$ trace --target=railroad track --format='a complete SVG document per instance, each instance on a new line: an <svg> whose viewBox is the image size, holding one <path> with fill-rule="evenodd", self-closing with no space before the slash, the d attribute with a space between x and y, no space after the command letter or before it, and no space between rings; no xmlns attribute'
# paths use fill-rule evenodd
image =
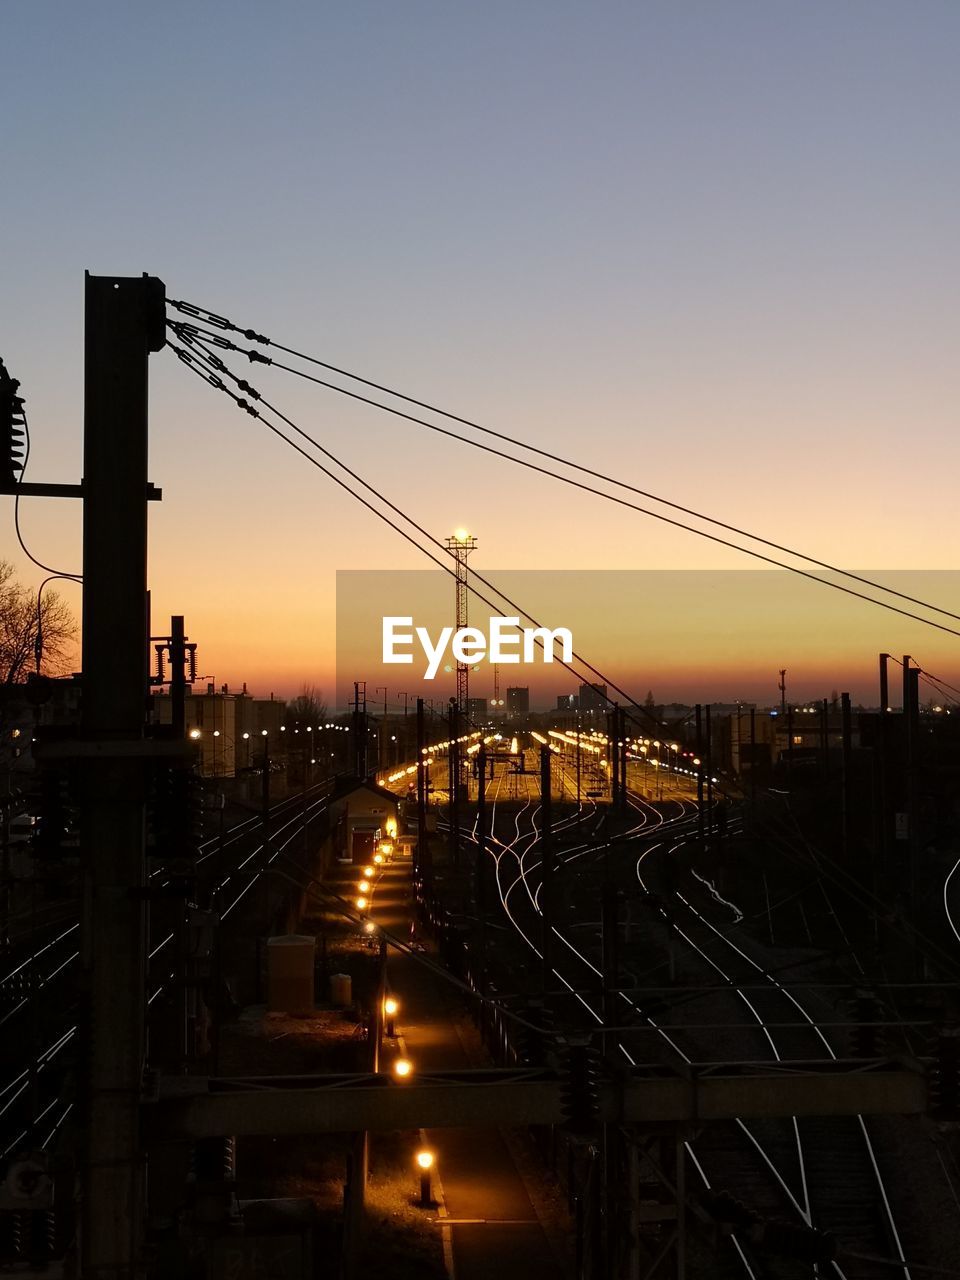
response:
<svg viewBox="0 0 960 1280"><path fill-rule="evenodd" d="M27 1145L49 1150L72 1110L70 1077L73 1073L78 1032L76 982L78 974L80 926L76 919L53 936L34 942L32 950L5 969L0 984L0 1039L5 1047L0 1066L0 1161ZM228 918L265 872L299 837L305 824L317 819L327 806L326 784L318 784L304 809L303 795L288 797L271 808L270 843L274 848L265 865L258 857L263 851L260 814L246 820L201 845L196 865L206 871L221 921ZM177 973L169 964L176 932L162 929L148 951L147 1007L160 999ZM167 868L160 866L150 873L151 882L162 888ZM236 859L224 874L223 862L228 856ZM24 1050L34 1055L24 1060Z"/></svg>
<svg viewBox="0 0 960 1280"><path fill-rule="evenodd" d="M834 1233L847 1251L883 1257L898 1265L845 1260L819 1265L755 1254L748 1243L732 1236L723 1265L731 1274L788 1279L830 1274L842 1280L870 1280L889 1275L911 1276L867 1125L861 1116L835 1120L799 1119L709 1127L687 1148L690 1163L705 1187L724 1188L766 1216L791 1220ZM731 940L682 894L676 893L669 915L683 917L679 924L661 908L665 923L702 964L707 964L751 1011L756 1028L750 1040L775 1058L820 1058L838 1055L807 1006ZM537 810L529 804L514 815L511 838L496 841L497 880L502 906L509 920L536 956L540 889ZM638 819L633 828L617 838L618 848L628 841L644 842L637 868L637 883L646 888L639 866L645 857L658 850L667 857L696 836L696 806L681 797L675 802L678 811L669 817L645 800L632 798ZM553 930L563 945L555 972L582 1024L595 1029L602 1020L596 999L587 994L600 978L596 939L572 941L563 927ZM689 1065L697 1048L689 1033L657 1023L624 992L620 998L649 1034L659 1035L672 1053ZM564 865L606 856L596 842L588 841L561 854ZM617 1036L617 1051L631 1063L645 1059L628 1032ZM788 1022L801 1024L775 1033L768 1027ZM737 985L762 988L747 995ZM675 840L651 840L671 832Z"/></svg>

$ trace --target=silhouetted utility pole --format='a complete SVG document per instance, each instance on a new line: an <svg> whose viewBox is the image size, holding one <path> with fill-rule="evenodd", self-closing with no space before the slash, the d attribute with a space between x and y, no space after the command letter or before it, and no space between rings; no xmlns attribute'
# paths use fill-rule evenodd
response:
<svg viewBox="0 0 960 1280"><path fill-rule="evenodd" d="M602 1011L604 1031L602 1037L604 1058L611 1054L614 1036L608 1029L616 1026L618 1021L619 959L618 933L619 927L619 892L613 881L605 880L601 891ZM612 1274L615 1247L614 1234L615 1205L622 1193L619 1176L619 1125L605 1121L603 1125L603 1188L601 1200L601 1243L602 1275Z"/></svg>
<svg viewBox="0 0 960 1280"><path fill-rule="evenodd" d="M185 734L185 701L187 684L186 671L187 652L184 619L182 615L171 616L171 630L169 648L171 667L171 677L170 690L173 732L174 737L183 738Z"/></svg>
<svg viewBox="0 0 960 1280"><path fill-rule="evenodd" d="M355 776L362 779L366 778L367 772L368 731L366 709L366 681L355 681L351 731L353 735L353 760Z"/></svg>
<svg viewBox="0 0 960 1280"><path fill-rule="evenodd" d="M618 742L618 752L620 776L619 799L621 813L625 812L627 803L627 753L626 714L625 709L620 708L618 714L619 721Z"/></svg>
<svg viewBox="0 0 960 1280"><path fill-rule="evenodd" d="M614 813L620 814L625 810L626 792L626 768L625 713L618 703L614 703L610 718L610 762L612 775L611 782L611 802Z"/></svg>
<svg viewBox="0 0 960 1280"><path fill-rule="evenodd" d="M829 776L829 730L828 725L829 703L825 697L820 703L820 744L822 777L825 782Z"/></svg>
<svg viewBox="0 0 960 1280"><path fill-rule="evenodd" d="M608 720L609 736L609 747L611 783L611 803L614 814L620 812L620 771L619 767L620 745L619 704L614 703Z"/></svg>
<svg viewBox="0 0 960 1280"><path fill-rule="evenodd" d="M709 834L712 828L713 814L713 774L712 741L711 710L709 703L705 708L705 739L704 743L706 772L707 829Z"/></svg>
<svg viewBox="0 0 960 1280"><path fill-rule="evenodd" d="M697 800L698 810L697 814L698 848L701 858L705 851L704 779L703 768L704 751L702 727L702 709L701 704L696 704L695 711L695 746L697 761Z"/></svg>
<svg viewBox="0 0 960 1280"><path fill-rule="evenodd" d="M426 827L428 770L426 766L425 739L424 699L418 696L416 703L416 757L418 766L417 773L417 813L418 817L417 854L417 869L422 884L429 880L430 863Z"/></svg>
<svg viewBox="0 0 960 1280"><path fill-rule="evenodd" d="M387 699L388 691L387 687L377 686L374 694L383 694L383 714L377 735L378 749L378 770L384 771L389 767L386 759L387 709Z"/></svg>
<svg viewBox="0 0 960 1280"><path fill-rule="evenodd" d="M919 780L919 750L920 742L919 729L919 669L912 665L912 658L908 655L903 655L903 707L905 752L907 836L909 852L909 884L908 895L911 924L916 921L917 889L921 843ZM915 945L914 961L918 967L920 962L919 953Z"/></svg>
<svg viewBox="0 0 960 1280"><path fill-rule="evenodd" d="M618 941L619 891L612 880L604 880L601 893L602 1009L604 1028L615 1027L618 1023L619 954ZM605 1030L603 1040L604 1054L610 1051L609 1038Z"/></svg>
<svg viewBox="0 0 960 1280"><path fill-rule="evenodd" d="M874 786L877 857L880 884L885 886L890 860L891 829L893 809L890 784L890 766L889 762L891 725L889 711L888 667L889 654L882 652L879 656L879 684L880 706L877 747L874 774ZM876 865L873 870L874 884L876 885L878 877Z"/></svg>
<svg viewBox="0 0 960 1280"><path fill-rule="evenodd" d="M888 662L890 655L882 652L879 656L879 679L880 711L882 715L886 714L889 709L888 670Z"/></svg>
<svg viewBox="0 0 960 1280"><path fill-rule="evenodd" d="M783 716L786 712L786 669L779 669L779 680L778 687L780 694L780 711Z"/></svg>
<svg viewBox="0 0 960 1280"><path fill-rule="evenodd" d="M576 824L579 832L582 819L582 760L581 731L581 714L578 706L576 717L576 741L577 739L575 765L576 787Z"/></svg>
<svg viewBox="0 0 960 1280"><path fill-rule="evenodd" d="M459 841L460 775L459 710L456 698L451 698L448 707L448 785L449 805L448 852L450 867L457 867L459 863Z"/></svg>
<svg viewBox="0 0 960 1280"><path fill-rule="evenodd" d="M479 954L477 980L481 994L485 993L486 921L486 888L487 826L488 822L486 797L487 767L487 756L485 743L481 740L477 755L478 783L477 818L477 843L475 865L475 885L474 896L478 927Z"/></svg>
<svg viewBox="0 0 960 1280"><path fill-rule="evenodd" d="M85 1135L81 1229L82 1273L86 1280L131 1280L140 1273L145 1190L144 1161L140 1146L140 1109L145 1050L145 764L161 745L146 742L144 734L148 667L147 567L148 354L164 347L165 289L159 279L88 277L85 292L85 373L83 503L83 689L82 712L83 793L81 839L84 891L82 954L88 993L86 1058L87 1084L82 1130Z"/></svg>
<svg viewBox="0 0 960 1280"><path fill-rule="evenodd" d="M788 743L787 752L787 763L788 773L792 778L794 749L794 716L793 705L787 706L787 739Z"/></svg>
<svg viewBox="0 0 960 1280"><path fill-rule="evenodd" d="M190 981L189 934L187 919L187 901L195 892L195 861L193 857L190 861L190 879L182 878L183 896L174 901L177 966L177 1038L174 1058L178 1071L184 1071L190 1055ZM172 738L182 742L186 735L186 704L188 649L183 615L173 615L170 620L170 634L164 646L159 646L158 656L162 675L162 653L165 646L170 662L170 694ZM189 832L192 793L188 784L174 797L186 810L182 820ZM190 855L186 848L178 848L175 855L180 859ZM195 646L191 646L190 658L191 672L195 665Z"/></svg>
<svg viewBox="0 0 960 1280"><path fill-rule="evenodd" d="M265 732L261 734L261 744L263 749L261 783L261 835L262 841L261 866L265 874L271 861L270 820L271 799L270 792L271 788L269 742L268 734ZM273 923L270 907L270 893L266 875L264 875L263 887L265 910L265 934L269 936ZM264 943L264 960L266 955L266 937Z"/></svg>
<svg viewBox="0 0 960 1280"><path fill-rule="evenodd" d="M853 781L852 776L852 731L850 694L842 691L841 698L842 787L842 847L845 862L848 862L851 848L852 810Z"/></svg>
<svg viewBox="0 0 960 1280"><path fill-rule="evenodd" d="M554 859L552 813L551 764L551 750L544 744L540 749L540 775L541 867L542 873L541 914L542 986L545 1000L552 983L552 932L554 921Z"/></svg>

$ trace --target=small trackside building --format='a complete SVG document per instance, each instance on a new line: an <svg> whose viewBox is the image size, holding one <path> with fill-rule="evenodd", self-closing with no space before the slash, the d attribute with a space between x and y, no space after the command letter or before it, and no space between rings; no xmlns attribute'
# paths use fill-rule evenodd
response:
<svg viewBox="0 0 960 1280"><path fill-rule="evenodd" d="M369 862L376 850L377 840L388 838L388 822L394 834L397 830L399 800L395 794L371 781L355 777L341 779L332 794L329 809L335 855L339 861L362 865Z"/></svg>

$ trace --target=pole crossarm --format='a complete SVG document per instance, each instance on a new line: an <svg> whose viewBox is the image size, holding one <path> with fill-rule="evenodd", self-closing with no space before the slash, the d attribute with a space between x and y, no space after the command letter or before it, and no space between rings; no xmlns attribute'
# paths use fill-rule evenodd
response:
<svg viewBox="0 0 960 1280"><path fill-rule="evenodd" d="M398 1129L563 1124L568 1083L561 1073L547 1069L505 1070L489 1069L418 1075L415 1081L400 1083L383 1074L264 1077L227 1080L170 1076L161 1081L158 1099L143 1104L143 1120L147 1137L155 1141L233 1135L270 1135ZM694 1066L685 1076L657 1066L635 1068L620 1079L601 1084L599 1120L612 1123L636 1124L685 1123L759 1117L921 1114L928 1108L925 1071L917 1064L829 1060L808 1062L708 1064L702 1073Z"/></svg>
<svg viewBox="0 0 960 1280"><path fill-rule="evenodd" d="M89 490L82 484L34 482L15 480L12 485L0 487L0 492L25 497L84 498ZM146 501L162 501L162 490L151 483L147 483L145 491Z"/></svg>

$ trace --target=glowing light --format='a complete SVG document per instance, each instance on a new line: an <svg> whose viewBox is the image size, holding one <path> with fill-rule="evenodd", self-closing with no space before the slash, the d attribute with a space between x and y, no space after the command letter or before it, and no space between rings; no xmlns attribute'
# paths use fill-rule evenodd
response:
<svg viewBox="0 0 960 1280"><path fill-rule="evenodd" d="M428 1170L432 1168L435 1160L434 1154L430 1151L426 1150L420 1150L416 1156L416 1160L419 1167L424 1170Z"/></svg>
<svg viewBox="0 0 960 1280"><path fill-rule="evenodd" d="M189 737L194 740L199 739L201 735L201 731L195 728L190 730Z"/></svg>
<svg viewBox="0 0 960 1280"><path fill-rule="evenodd" d="M387 997L384 1002L384 1012L389 1018L397 1014L399 1007L399 1001L394 997Z"/></svg>
<svg viewBox="0 0 960 1280"><path fill-rule="evenodd" d="M384 860L383 855L378 852L374 856L373 862L378 866L382 864Z"/></svg>
<svg viewBox="0 0 960 1280"><path fill-rule="evenodd" d="M374 870L372 866L364 866L362 873L364 878L368 880L374 875Z"/></svg>
<svg viewBox="0 0 960 1280"><path fill-rule="evenodd" d="M358 910L365 911L368 905L368 899L364 896L359 896L356 900L356 906Z"/></svg>
<svg viewBox="0 0 960 1280"><path fill-rule="evenodd" d="M401 1079L407 1078L411 1075L413 1068L413 1064L409 1059L401 1057L396 1060L393 1065L394 1074Z"/></svg>
<svg viewBox="0 0 960 1280"><path fill-rule="evenodd" d="M364 894L368 893L370 889L370 882L365 879L358 882L358 890Z"/></svg>

